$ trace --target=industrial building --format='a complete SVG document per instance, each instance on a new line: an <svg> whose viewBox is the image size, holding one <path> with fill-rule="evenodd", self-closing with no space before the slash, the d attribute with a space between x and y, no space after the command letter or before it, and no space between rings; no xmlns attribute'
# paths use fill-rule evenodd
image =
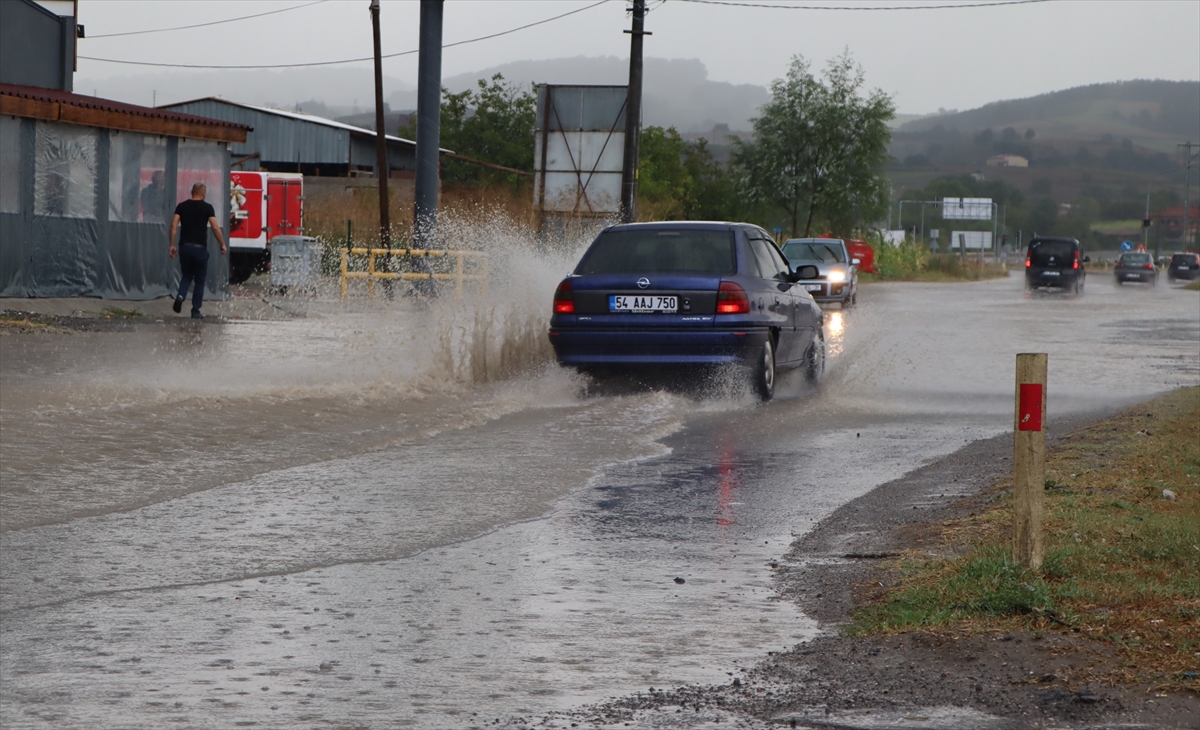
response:
<svg viewBox="0 0 1200 730"><path fill-rule="evenodd" d="M212 118L246 126L251 129L245 141L231 145L231 159L245 169L261 169L273 172L300 172L307 176L346 177L375 174L377 135L374 131L299 112L293 112L214 98L204 98L159 107L160 109ZM415 173L415 142L386 134L389 178L412 178Z"/></svg>
<svg viewBox="0 0 1200 730"><path fill-rule="evenodd" d="M77 29L72 2L40 3L29 0L0 1L0 297L96 296L111 299L143 300L172 295L179 279L179 266L169 259L168 222L176 202L189 197L192 183L205 182L219 221L227 218L230 173L229 144L245 142L250 129L245 125L71 93ZM209 267L208 296L227 296L228 259L214 255ZM217 251L210 232L210 250Z"/></svg>

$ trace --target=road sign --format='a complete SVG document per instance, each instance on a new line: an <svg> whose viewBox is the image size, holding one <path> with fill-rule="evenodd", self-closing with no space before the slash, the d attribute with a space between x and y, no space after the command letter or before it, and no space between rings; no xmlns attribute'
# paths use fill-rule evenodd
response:
<svg viewBox="0 0 1200 730"><path fill-rule="evenodd" d="M1121 250L1124 252L1129 252L1133 250L1134 244L1128 240L1124 240L1120 245Z"/></svg>

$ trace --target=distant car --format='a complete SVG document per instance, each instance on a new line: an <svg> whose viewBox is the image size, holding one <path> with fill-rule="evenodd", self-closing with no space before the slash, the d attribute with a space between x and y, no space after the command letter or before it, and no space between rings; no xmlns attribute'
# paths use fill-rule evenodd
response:
<svg viewBox="0 0 1200 730"><path fill-rule="evenodd" d="M1174 253L1171 258L1167 268L1168 282L1173 283L1178 279L1184 279L1191 280L1200 279L1200 254L1194 253Z"/></svg>
<svg viewBox="0 0 1200 730"><path fill-rule="evenodd" d="M831 238L802 238L786 240L782 247L783 252L789 262L794 266L812 265L817 267L818 273L815 277L800 280L799 284L819 303L836 302L846 309L857 304L857 287L858 283L857 264L861 261L851 257L844 240Z"/></svg>
<svg viewBox="0 0 1200 730"><path fill-rule="evenodd" d="M1145 252L1128 252L1120 255L1114 267L1114 275L1116 284L1121 285L1128 282L1144 282L1156 286L1158 278L1158 271L1150 253Z"/></svg>
<svg viewBox="0 0 1200 730"><path fill-rule="evenodd" d="M748 223L664 222L618 225L603 229L584 254L573 273L557 285L548 335L559 363L587 373L610 374L741 366L759 397L765 401L773 397L777 370L803 367L810 382L817 382L826 364L822 312L811 296L794 282L817 276L816 266L801 266L795 273L765 230Z"/></svg>
<svg viewBox="0 0 1200 730"><path fill-rule="evenodd" d="M1083 292L1087 273L1083 264L1090 262L1090 257L1081 254L1079 241L1072 238L1036 237L1031 240L1027 250L1025 284L1027 289L1050 288L1059 288L1078 294Z"/></svg>

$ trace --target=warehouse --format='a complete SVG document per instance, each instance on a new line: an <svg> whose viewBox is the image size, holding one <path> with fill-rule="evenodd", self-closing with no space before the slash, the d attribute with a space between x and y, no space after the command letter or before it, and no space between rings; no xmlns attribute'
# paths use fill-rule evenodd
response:
<svg viewBox="0 0 1200 730"><path fill-rule="evenodd" d="M245 169L261 169L273 172L300 172L307 176L346 177L375 174L377 136L374 131L299 112L291 112L210 97L158 107L166 110L222 120L252 128L246 140L231 147L231 159ZM389 176L395 178L412 178L415 168L415 142L387 134Z"/></svg>

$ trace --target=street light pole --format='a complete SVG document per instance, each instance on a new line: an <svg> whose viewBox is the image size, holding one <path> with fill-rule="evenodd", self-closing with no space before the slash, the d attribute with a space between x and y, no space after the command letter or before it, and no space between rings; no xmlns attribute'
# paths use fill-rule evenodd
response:
<svg viewBox="0 0 1200 730"><path fill-rule="evenodd" d="M427 249L433 247L436 228L439 191L439 166L442 38L444 0L421 0L420 9L418 76L418 95L414 216L414 236L417 247Z"/></svg>

